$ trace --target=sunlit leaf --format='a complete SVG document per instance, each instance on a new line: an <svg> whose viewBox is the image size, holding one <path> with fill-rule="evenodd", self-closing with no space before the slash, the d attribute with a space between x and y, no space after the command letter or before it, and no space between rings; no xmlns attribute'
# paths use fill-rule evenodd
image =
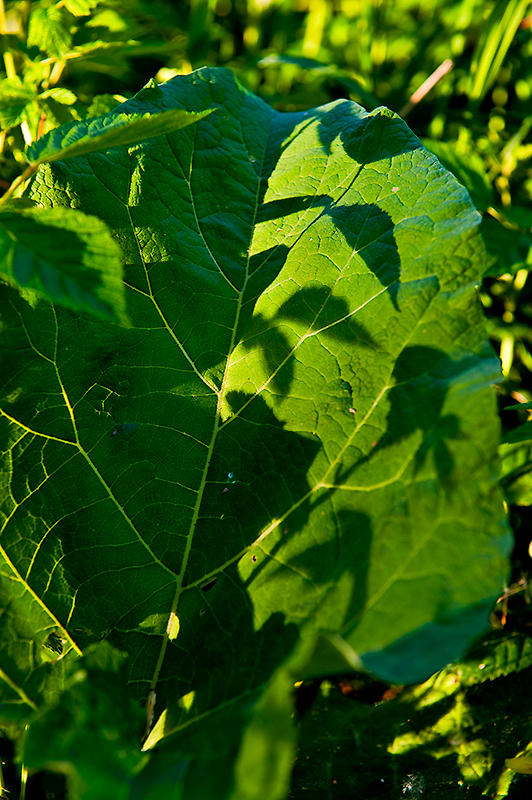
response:
<svg viewBox="0 0 532 800"><path fill-rule="evenodd" d="M25 113L28 107L36 98L36 91L30 86L21 84L14 80L5 79L0 81L0 126L3 128L10 128L20 123L25 117Z"/></svg>
<svg viewBox="0 0 532 800"><path fill-rule="evenodd" d="M280 114L243 89L228 71L204 69L142 92L97 126L107 151L41 167L30 193L40 205L73 207L104 220L122 246L129 329L40 304L33 309L7 288L3 308L2 351L5 498L2 571L22 598L30 629L34 602L82 649L103 638L128 655L130 693L154 708L161 736L139 773L139 796L278 800L284 790L293 744L286 724L291 680L361 666L384 680L416 682L457 656L487 624L488 613L505 577L509 537L497 481L496 456L499 431L492 385L500 367L487 341L476 289L485 258L477 229L479 218L464 190L392 112L341 101L302 113ZM32 159L79 154L68 126L55 133ZM219 109L187 128L156 128L159 117ZM138 114L146 141L128 150L117 126ZM264 763L248 774L252 744L280 767L266 791ZM261 718L279 720L279 746L261 731Z"/></svg>
<svg viewBox="0 0 532 800"><path fill-rule="evenodd" d="M39 4L34 4L30 14L27 41L28 47L36 46L47 55L61 59L67 52L70 47L72 40L69 17L58 4L45 5Z"/></svg>
<svg viewBox="0 0 532 800"><path fill-rule="evenodd" d="M215 109L211 108L206 110L191 112L180 109L173 109L150 114L137 114L119 113L71 123L51 131L28 148L28 156L32 162L38 162L62 160L114 147L136 144L142 140L171 133L179 129L196 123Z"/></svg>

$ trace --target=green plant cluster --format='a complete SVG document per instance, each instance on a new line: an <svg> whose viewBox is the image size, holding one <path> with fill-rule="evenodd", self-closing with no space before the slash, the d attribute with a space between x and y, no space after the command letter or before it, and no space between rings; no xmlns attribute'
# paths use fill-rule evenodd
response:
<svg viewBox="0 0 532 800"><path fill-rule="evenodd" d="M382 290L381 315L401 336L400 307L431 330L410 348L410 361L433 382L418 384L414 369L395 351L391 363L398 388L383 419L375 421L374 441L360 441L361 462L324 472L319 487L391 480L418 430L401 410L407 401L429 444L410 454L413 486L421 477L436 484L442 517L476 503L471 522L480 540L464 538L464 568L457 569L457 596L479 616L454 618L454 649L448 659L442 645L449 619L405 605L413 618L396 637L379 630L387 604L372 617L358 588L352 596L365 614L352 641L347 621L338 629L346 642L355 641L363 661L338 655L336 639L316 654L292 648L290 626L273 629L269 621L282 614L302 627L310 642L308 615L327 621L341 610L344 573L309 612L308 561L280 541L266 554L276 569L265 572L279 599L265 605L256 561L266 553L254 543L249 563L221 578L213 564L252 547L244 531L241 541L208 558L186 552L181 580L191 586L181 617L154 562L148 596L158 598L152 615L105 630L106 606L101 596L78 618L56 599L68 587L59 568L35 591L34 618L57 606L57 627L43 626L41 639L19 622L29 607L15 592L3 610L4 628L20 644L40 642L41 656L4 649L0 660L1 791L8 798L528 798L532 770L532 729L526 696L531 674L532 316L532 6L528 0L458 0L428 4L414 0L0 0L3 72L0 78L0 311L10 350L2 354L7 377L2 422L25 428L19 442L44 419L47 449L19 443L10 433L6 463L31 496L55 469L70 469L86 509L102 500L96 488L83 490L96 475L105 488L106 470L120 472L120 459L132 459L135 481L149 485L146 451L164 452L165 442L145 430L142 395L157 390L194 398L190 419L198 419L187 451L191 473L199 468L193 447L204 441L219 460L198 481L198 497L212 487L216 501L192 520L201 538L201 515L230 500L236 486L267 512L269 500L258 485L251 487L232 467L231 447L243 452L251 441L264 461L279 451L294 469L289 488L275 484L278 495L304 496L317 457L307 436L316 432L320 419L301 424L308 365L332 377L336 368L334 388L322 386L323 415L340 428L369 411L378 396L369 379L358 406L358 387L345 379L344 332L308 352L290 338L312 318L323 331L351 315L351 297L362 307ZM307 109L317 109L308 123L306 149L293 151L320 169L319 147L341 163L367 163L346 139L334 151L334 127L389 124L376 109L385 106L403 116L425 147L465 186L480 216L482 244L465 230L478 220L454 182L431 171L435 198L404 195L444 231L446 191L456 199L452 212L465 223L457 242L442 239L441 278L451 310L440 353L436 319L448 319L429 277L419 273L393 199L381 209L380 195L372 195L374 176L360 168L361 200L337 194L324 166L323 191L314 190L294 170L290 148L277 152L270 141L248 158L268 165L271 190L248 233L254 234L245 258L269 265L272 279L290 266L289 252L278 256L289 228L295 249L325 283L305 226L317 202L316 230L325 238L333 228L353 244L351 225L367 225L369 246L384 235L384 250L367 254L366 265L378 278L362 289L329 300L310 278L295 294L278 296L233 270L217 284L216 334L204 329L197 354L190 330L198 307L178 311L166 295L171 279L163 264L176 255L149 175L154 163L167 163L185 187L187 164L172 148L158 151L154 142L173 139L200 156L215 136L227 137L234 147L232 117L253 131L254 118L288 144L298 137ZM212 212L212 227L199 244L185 221L175 250L220 265L231 247L216 219L220 206L208 209L191 164L189 186L196 180L196 212ZM393 144L387 152L373 129L366 138L374 162L390 157L391 177L379 174L380 187L400 197L410 151L419 154L407 128L388 129ZM355 522L384 552L383 505L395 496L331 510L323 504L340 533ZM424 634L440 666L453 658L480 628L486 597L500 595L491 612L491 628L462 657L428 679L428 657L418 641L394 650L400 639L437 620L437 632ZM494 545L478 542L505 537L492 483L497 469L514 540L506 588L499 563L485 571L482 559L493 558ZM490 337L503 366L497 389L503 433L493 461L497 436L485 387L497 379L471 293L481 279L480 296ZM83 384L79 405L70 403L80 379L61 343L70 338L101 375L100 385ZM369 354L392 348L384 330L366 325L361 313L359 368L371 374ZM206 65L228 67L256 97L234 90L228 77L157 86ZM20 499L8 475L0 541L5 562L18 549L10 523ZM175 363L159 341L142 353L143 338L166 326L183 359L172 389L161 371ZM246 585L256 617L233 617L242 626L217 644L203 644L216 625L227 632L232 608ZM59 480L45 502L56 505L54 525L79 512ZM360 103L371 115L329 118L322 106L344 98ZM253 680L227 656L239 635L256 660ZM219 397L215 417L221 430L232 415L243 417L227 440L205 432L214 396ZM297 529L316 543L320 509L302 507ZM130 547L120 530L131 502L114 493L117 547ZM46 546L21 554L20 564L47 574ZM237 289L243 310L253 300L254 316L227 323L232 291ZM455 482L477 469L481 488L460 499ZM31 676L22 692L4 666L31 663ZM35 542L34 523L44 513L37 504L17 532ZM182 653L197 646L206 660L192 668L202 676L185 676L188 663ZM224 346L230 368L219 369L215 344L223 331L233 329ZM119 582L97 584L102 595L115 591L113 602L129 604ZM394 252L408 276L378 271ZM488 454L485 472L467 449L470 438ZM337 206L363 202L366 216L351 218ZM127 188L122 160L126 151L137 165ZM58 400L38 389L56 372ZM293 129L287 131L268 108L291 113ZM160 352L160 374L136 378ZM371 562L368 546L358 543L350 558ZM98 547L98 516L83 518ZM463 342L478 360L472 365L451 342ZM324 532L324 577L334 547ZM418 91L439 66L444 66L431 89ZM166 552L157 537L145 546L148 553ZM264 441L250 440L254 427L270 431ZM326 255L340 264L342 251L335 243ZM284 595L300 595L297 610L284 603ZM155 318L140 307L148 296L156 309ZM231 228L242 257L244 233ZM299 347L300 361L289 367L288 353ZM200 727L211 711L215 717L208 734ZM435 170L433 162L416 161L411 168ZM341 448L341 433L321 433ZM424 598L422 575L409 571ZM272 392L253 403L258 385ZM434 319L417 305L435 303ZM432 511L418 504L422 526ZM119 720L103 697L115 697ZM148 720L139 712L139 698L147 702ZM240 688L224 681L232 668ZM60 751L51 728L63 731ZM292 566L290 580L283 574L283 559ZM150 488L138 496L150 508ZM50 553L59 566L69 554ZM386 222L393 221L393 237L386 239ZM212 281L197 296L210 298ZM163 649L149 650L163 633ZM158 479L175 479L162 467ZM462 284L455 258L463 259ZM170 620L162 621L163 610L172 607ZM407 290L415 279L417 300Z"/></svg>

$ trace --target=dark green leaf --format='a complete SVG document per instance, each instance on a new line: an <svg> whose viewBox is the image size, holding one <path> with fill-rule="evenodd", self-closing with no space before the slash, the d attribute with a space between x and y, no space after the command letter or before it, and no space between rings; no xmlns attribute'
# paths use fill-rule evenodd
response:
<svg viewBox="0 0 532 800"><path fill-rule="evenodd" d="M282 668L275 675L265 690L244 693L236 700L223 704L205 718L191 719L173 729L166 717L159 726L160 730L153 739L160 742L154 751L150 751L151 759L133 783L132 800L157 800L162 796L169 798L192 797L196 800L210 800L214 797L229 797L233 800L262 800L266 797L275 800L283 800L287 795L292 765L295 754L295 729L293 717L293 688L288 674ZM194 699L189 697L184 700L193 708ZM151 736L145 746L152 748Z"/></svg>
<svg viewBox="0 0 532 800"><path fill-rule="evenodd" d="M60 304L77 311L84 311L102 318L123 322L127 320L119 249L105 224L94 216L89 216L78 210L59 208L28 208L13 200L0 214L0 277L18 288L33 291L50 302Z"/></svg>
<svg viewBox="0 0 532 800"><path fill-rule="evenodd" d="M532 734L528 701L530 670L488 681L491 664L481 662L474 665L468 660L449 667L419 686L404 689L394 698L397 686L387 694L393 698L375 705L363 704L353 697L343 696L335 686L325 684L300 726L300 742L289 800L320 800L324 797L348 797L352 800L409 798L413 800L457 800L464 798L496 797L500 800L528 796L515 793L500 780L505 767L504 758L515 755L516 743L527 744ZM470 680L473 665L476 672L475 681Z"/></svg>
<svg viewBox="0 0 532 800"><path fill-rule="evenodd" d="M50 707L34 715L25 738L21 757L26 767L33 770L49 768L65 772L69 781L69 799L74 800L119 800L128 798L128 784L130 777L143 761L139 746L143 723L142 709L130 699L121 666L123 660L118 652L105 643L88 648L84 657L73 665L64 690ZM51 734L54 729L61 731L60 745Z"/></svg>
<svg viewBox="0 0 532 800"><path fill-rule="evenodd" d="M482 236L486 246L488 255L485 273L486 276L499 276L506 273L515 274L518 270L530 267L532 240L529 235L524 234L517 230L507 227L489 215L485 215L480 228Z"/></svg>

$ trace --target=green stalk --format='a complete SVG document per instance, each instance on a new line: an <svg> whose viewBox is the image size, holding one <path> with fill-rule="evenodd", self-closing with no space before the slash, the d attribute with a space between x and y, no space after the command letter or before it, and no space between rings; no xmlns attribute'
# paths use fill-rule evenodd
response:
<svg viewBox="0 0 532 800"><path fill-rule="evenodd" d="M28 775L28 771L26 767L22 764L21 771L21 779L20 800L25 800L26 794L26 790Z"/></svg>
<svg viewBox="0 0 532 800"><path fill-rule="evenodd" d="M30 164L24 171L23 173L14 180L4 194L0 198L0 207L8 201L12 197L14 193L24 182L28 180L34 175L38 168L39 164Z"/></svg>
<svg viewBox="0 0 532 800"><path fill-rule="evenodd" d="M4 62L7 78L13 80L17 78L17 74L12 53L5 48L3 55ZM4 0L0 0L0 33L2 36L6 36L6 21Z"/></svg>
<svg viewBox="0 0 532 800"><path fill-rule="evenodd" d="M478 102L483 98L496 79L505 57L519 26L530 4L530 0L498 0L493 9L485 25L472 58L469 96L472 101Z"/></svg>

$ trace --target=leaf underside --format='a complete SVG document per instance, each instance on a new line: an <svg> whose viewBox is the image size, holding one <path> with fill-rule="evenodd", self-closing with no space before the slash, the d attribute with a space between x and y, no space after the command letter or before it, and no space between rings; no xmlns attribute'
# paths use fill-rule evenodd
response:
<svg viewBox="0 0 532 800"><path fill-rule="evenodd" d="M46 644L52 630L61 638L67 659L102 637L130 655L128 678L133 695L145 699L152 687L174 730L253 692L294 652L294 668L307 675L340 671L356 661L383 679L416 682L457 656L486 623L488 610L504 579L509 539L496 482L495 457L498 429L491 386L500 368L487 343L475 286L484 264L477 215L464 189L421 145L402 120L384 108L368 113L352 102L340 101L303 113L279 114L242 88L228 71L206 69L142 91L122 107L129 113L146 114L178 108L196 111L215 106L219 110L192 126L129 148L123 147L41 167L31 194L40 205L76 207L107 222L123 252L128 327L92 320L43 303L33 308L2 286L2 435L4 443L1 580L6 612L0 619L0 665L13 705L38 704L56 672Z"/></svg>

